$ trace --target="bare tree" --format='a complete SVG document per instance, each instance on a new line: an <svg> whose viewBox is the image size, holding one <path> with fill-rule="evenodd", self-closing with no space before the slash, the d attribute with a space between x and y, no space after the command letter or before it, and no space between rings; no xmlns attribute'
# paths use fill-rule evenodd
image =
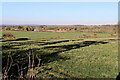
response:
<svg viewBox="0 0 120 80"><path fill-rule="evenodd" d="M42 57L38 56L38 54L36 54L36 58L38 59L38 63L37 67L40 67L41 62L41 58Z"/></svg>
<svg viewBox="0 0 120 80"><path fill-rule="evenodd" d="M10 54L8 54L7 64L4 68L3 66L3 79L7 79L8 77L8 73L10 70L12 66L13 62L12 55Z"/></svg>
<svg viewBox="0 0 120 80"><path fill-rule="evenodd" d="M24 79L23 70L23 65L21 65L17 64L18 70L18 75L20 79Z"/></svg>
<svg viewBox="0 0 120 80"><path fill-rule="evenodd" d="M33 49L31 54L30 52L27 54L29 58L28 68L28 72L27 72L29 80L30 79L34 79L35 75L36 77L36 72L34 70L35 66L35 62L34 59L35 61L34 56L35 56L33 52Z"/></svg>

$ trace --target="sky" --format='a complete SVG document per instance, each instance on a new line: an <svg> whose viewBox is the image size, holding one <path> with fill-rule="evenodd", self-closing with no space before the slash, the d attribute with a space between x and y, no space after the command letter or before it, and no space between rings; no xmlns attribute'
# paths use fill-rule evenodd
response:
<svg viewBox="0 0 120 80"><path fill-rule="evenodd" d="M2 22L3 24L14 25L34 24L39 25L92 25L109 24L117 24L118 22L118 3L116 2L4 2L2 5Z"/></svg>
<svg viewBox="0 0 120 80"><path fill-rule="evenodd" d="M0 0L2 2L119 2L119 0Z"/></svg>

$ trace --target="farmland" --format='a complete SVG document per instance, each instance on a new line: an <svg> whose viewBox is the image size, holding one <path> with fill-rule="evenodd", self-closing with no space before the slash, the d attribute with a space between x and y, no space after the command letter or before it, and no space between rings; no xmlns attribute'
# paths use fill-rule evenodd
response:
<svg viewBox="0 0 120 80"><path fill-rule="evenodd" d="M96 33L97 37L94 37L93 33L89 33L71 32L58 32L60 33L54 32L43 32L23 31L2 31L2 35L3 34L9 33L14 35L16 39L10 40L4 40L2 41L3 47L2 45L3 51L3 57L2 55L3 63L3 68L5 67L8 59L9 58L12 63L8 63L13 65L11 67L7 74L12 76L9 77L17 78L20 76L24 77L31 77L31 76L39 78L115 78L118 74L118 42L117 37L112 37L111 34L107 33ZM28 40L17 40L17 38L28 38ZM80 37L84 35L83 34L87 36L91 36L90 38L86 37ZM7 54L8 55L10 56L8 58ZM30 58L30 63L29 61Z"/></svg>
<svg viewBox="0 0 120 80"><path fill-rule="evenodd" d="M47 38L56 37L60 36L58 37L67 37L65 38L70 37L72 37L70 38L74 37L72 38L82 36L84 34L88 35L88 36L92 35L90 36L94 36L93 33L87 33L73 32L63 32L59 33L55 32L34 32L20 31L3 31L2 33L4 34L9 33L13 34L16 38L22 38L20 37L24 38L24 37L28 38L32 40L38 40L42 38ZM104 38L108 36L110 36L110 34L106 33L101 33L96 35L100 38Z"/></svg>

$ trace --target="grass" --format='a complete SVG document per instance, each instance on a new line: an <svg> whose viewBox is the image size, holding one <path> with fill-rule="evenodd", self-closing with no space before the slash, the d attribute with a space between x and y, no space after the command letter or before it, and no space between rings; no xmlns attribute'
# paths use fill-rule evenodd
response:
<svg viewBox="0 0 120 80"><path fill-rule="evenodd" d="M44 40L39 40L39 37L54 37L60 35L65 37L72 36L77 36L84 33L74 33L70 32L64 33L59 33L39 32L29 32L7 31L5 32L4 30L3 34L8 32L11 33L17 37L28 37L32 39L33 40L23 41L4 41L3 44L3 66L4 66L7 59L6 55L9 53L12 53L14 60L15 58L13 67L15 67L15 63L23 64L25 69L28 63L28 59L26 55L26 53L31 52L31 48L32 49L32 53L41 55L42 62L41 63L41 67L35 67L34 72L36 72L38 78L116 78L116 77L118 74L118 44L117 40L113 39L106 38L96 39L82 39L84 40L78 39L74 39L73 41L69 41L69 39L62 39L43 41ZM11 69L11 72L15 71L14 72L14 74L17 74L17 70ZM103 36L109 35L110 34L97 34ZM85 33L88 34L90 33Z"/></svg>
<svg viewBox="0 0 120 80"><path fill-rule="evenodd" d="M94 35L91 33L86 33L72 32L60 32L62 33L56 32L35 32L21 31L2 31L2 34L10 33L13 34L16 38L20 38L23 37L21 38L25 37L30 38L32 40L39 40L41 38L45 38L56 37L60 36L61 37L75 37L82 36L82 34L85 34L89 36L91 35L92 36ZM97 36L100 37L110 36L111 35L106 33L106 34L101 33L97 33Z"/></svg>
<svg viewBox="0 0 120 80"><path fill-rule="evenodd" d="M79 78L87 78L85 77L92 78L115 78L117 76L118 66L118 62L117 55L118 57L117 50L118 52L117 47L119 46L115 43L117 42L113 43L105 44L94 45L91 45L86 47L82 47L77 49L73 49L69 51L64 52L64 55L62 52L58 54L62 56L66 56L70 57L70 59L63 61L65 60L55 61L54 61L46 65L52 67L51 72L55 73L53 74L57 73L59 76L60 77L62 78L62 76L68 77ZM62 75L60 76L60 72L58 71L63 71L61 72L68 75L64 76L66 75ZM40 77L42 77L40 73L39 76ZM46 75L45 73L44 75Z"/></svg>

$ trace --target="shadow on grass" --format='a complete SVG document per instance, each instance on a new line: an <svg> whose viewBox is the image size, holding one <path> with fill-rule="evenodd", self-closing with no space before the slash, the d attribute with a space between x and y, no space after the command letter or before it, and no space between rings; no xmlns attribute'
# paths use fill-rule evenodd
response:
<svg viewBox="0 0 120 80"><path fill-rule="evenodd" d="M13 65L10 70L8 74L10 78L11 75L15 75L11 77L14 78L16 78L14 76L18 77L18 69L17 65L18 63L20 68L22 65L23 72L24 70L24 75L26 75L28 70L28 65L29 63L28 62L29 58L27 54L30 53L34 53L30 55L34 55L34 57L37 53L41 58L41 64L40 65L42 66L50 62L54 61L58 61L62 59L63 60L65 60L63 61L70 59L68 57L64 56L64 57L57 54L53 56L50 56L50 54L44 51L39 49L40 48L32 48L34 49L20 50L16 50L9 53L12 53L12 57L14 62L13 61ZM6 65L7 61L7 57L8 53L3 52L2 59L3 60L2 63L3 61L2 65L3 69L7 64ZM35 62L34 66L37 67L38 61L38 60L36 57L34 58ZM32 56L31 57L32 59Z"/></svg>
<svg viewBox="0 0 120 80"><path fill-rule="evenodd" d="M20 46L22 45L2 45L2 49L5 50L14 49L18 49L20 48L15 48L13 47Z"/></svg>
<svg viewBox="0 0 120 80"><path fill-rule="evenodd" d="M16 39L12 39L4 40L2 42L14 41L19 41L30 40L27 38L20 38Z"/></svg>
<svg viewBox="0 0 120 80"><path fill-rule="evenodd" d="M42 45L48 45L60 43L65 42L69 42L72 41L70 42L75 41L85 40L83 39L80 39L76 40L66 40L58 41L50 42L46 42L43 44L39 44Z"/></svg>
<svg viewBox="0 0 120 80"><path fill-rule="evenodd" d="M56 61L62 60L64 61L69 59L71 59L67 56L58 55L59 53L67 51L74 49L75 49L88 46L91 45L106 44L109 42L98 41L100 42L96 41L83 41L83 42L75 44L64 45L58 46L48 46L43 48L39 48L25 49L15 49L12 47L17 46L22 46L21 44L15 45L5 45L4 47L4 44L2 48L8 50L11 54L12 52L13 62L14 60L12 68L10 69L9 76L11 75L18 76L17 67L16 63L17 65L18 63L20 67L22 64L23 72L24 70L24 75L26 75L28 68L28 64L29 60L28 62L29 59L27 55L29 53L33 53L32 56L34 53L34 57L37 53L40 56L41 60L41 64L42 66L51 62ZM2 67L6 66L7 60L7 55L8 53L3 51L2 60L3 60ZM67 42L67 40L65 41L59 41L51 43L52 44L60 43L63 42ZM37 58L35 58L35 66L37 66L38 62ZM14 49L14 51L9 51L10 49ZM53 50L53 51L52 52L46 51L49 50ZM29 45L30 43L31 42L27 43L27 42L25 43ZM46 45L49 43L45 43ZM53 49L56 49L57 47L57 50L55 50Z"/></svg>
<svg viewBox="0 0 120 80"><path fill-rule="evenodd" d="M77 41L85 40L84 39L70 40L66 40L54 41L50 42L52 41L47 42L49 41L46 42L46 40L35 41L26 41L29 40L28 38L17 38L19 39L11 40L5 40L1 42L8 42L8 41L14 44L14 43L17 44L24 45L28 45L37 43L38 46L44 45L48 45L60 43L64 42ZM13 41L25 41L27 42L11 42ZM42 43L43 44L38 44L38 43Z"/></svg>
<svg viewBox="0 0 120 80"><path fill-rule="evenodd" d="M85 41L80 43L67 45L57 46L50 46L44 47L44 49L49 48L64 48L68 50L74 49L87 46L94 44L96 45L101 44L107 44L109 42L97 41Z"/></svg>
<svg viewBox="0 0 120 80"><path fill-rule="evenodd" d="M21 46L21 44L13 45L3 45L2 48L4 50L14 49L15 50L11 52L15 54L13 55L16 55L15 59L16 57L17 59L17 55L22 55L20 57L24 55L25 55L26 57L27 53L31 52L35 54L39 54L38 53L41 55L42 63L45 64L56 60L56 61L60 59L70 59L68 58L62 57L59 55L57 54L59 53L67 51L74 49L75 49L88 46L91 45L106 44L109 42L98 41L100 42L96 41L85 41L80 43L67 45L55 46L47 46L43 48L35 48L23 50L24 49L15 48L15 46ZM48 52L48 50L54 50L52 52ZM59 42L63 42L62 41L58 41L59 44ZM53 42L53 43L57 43L57 42ZM68 40L64 41L65 42Z"/></svg>
<svg viewBox="0 0 120 80"><path fill-rule="evenodd" d="M49 46L42 48L45 49L52 49L57 48L59 50L50 54L52 54L52 55L62 52L69 51L70 50L79 48L84 47L91 45L105 44L109 43L108 42L98 41L85 41L80 43L67 45L55 46Z"/></svg>

